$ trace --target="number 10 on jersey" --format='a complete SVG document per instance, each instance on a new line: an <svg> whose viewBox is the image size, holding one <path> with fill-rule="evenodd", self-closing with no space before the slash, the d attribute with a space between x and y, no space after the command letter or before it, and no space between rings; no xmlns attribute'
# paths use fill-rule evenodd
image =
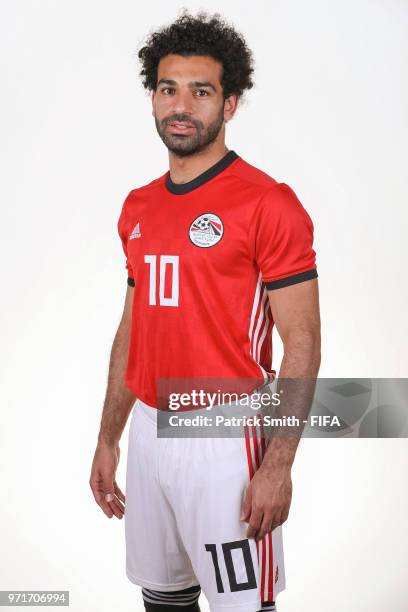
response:
<svg viewBox="0 0 408 612"><path fill-rule="evenodd" d="M154 255L144 255L144 261L150 266L149 281L149 305L156 305L156 290L157 268L157 259L159 258L159 305L164 306L179 306L179 256L171 255L162 255L158 256ZM171 296L167 297L164 296L165 288L165 283L166 273L169 266L172 266L172 273Z"/></svg>

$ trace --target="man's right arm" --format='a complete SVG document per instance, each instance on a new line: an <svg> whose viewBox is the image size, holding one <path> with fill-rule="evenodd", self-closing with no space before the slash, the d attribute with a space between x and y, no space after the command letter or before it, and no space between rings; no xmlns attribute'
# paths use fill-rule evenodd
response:
<svg viewBox="0 0 408 612"><path fill-rule="evenodd" d="M136 398L125 383L125 376L128 356L134 288L128 285L122 317L115 336L111 351L109 367L108 383L101 420L97 446L91 470L90 485L96 501L110 519L114 514L118 518L123 518L125 497L116 482L115 475L120 456L119 441L127 420Z"/></svg>
<svg viewBox="0 0 408 612"><path fill-rule="evenodd" d="M123 314L115 336L111 351L108 380L108 384L104 404L100 426L100 431L98 437L98 443L102 443L113 446L118 444L128 417L136 398L127 386L125 382L125 376L128 357L134 288L128 285L127 289Z"/></svg>

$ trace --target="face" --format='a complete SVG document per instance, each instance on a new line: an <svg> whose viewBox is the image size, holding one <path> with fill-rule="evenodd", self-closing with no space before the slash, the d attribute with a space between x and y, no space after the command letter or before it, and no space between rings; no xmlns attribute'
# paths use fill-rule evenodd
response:
<svg viewBox="0 0 408 612"><path fill-rule="evenodd" d="M209 56L197 56L185 57L174 54L166 55L159 63L157 87L152 96L152 113L155 119L156 127L159 134L166 147L177 156L182 157L194 154L204 150L212 143L225 137L225 122L232 118L237 105L237 96L233 95L224 100L222 88L220 81L222 69L221 64Z"/></svg>

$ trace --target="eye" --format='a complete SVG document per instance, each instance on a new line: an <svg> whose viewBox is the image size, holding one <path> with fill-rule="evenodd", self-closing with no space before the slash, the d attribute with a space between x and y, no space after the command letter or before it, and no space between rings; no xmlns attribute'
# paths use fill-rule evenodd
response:
<svg viewBox="0 0 408 612"><path fill-rule="evenodd" d="M168 95L171 93L169 92L174 92L174 88L169 87L165 87L161 89L161 93L165 93L163 94Z"/></svg>
<svg viewBox="0 0 408 612"><path fill-rule="evenodd" d="M196 90L195 93L197 96L198 97L205 97L209 95L208 91L203 89L199 89L201 90Z"/></svg>

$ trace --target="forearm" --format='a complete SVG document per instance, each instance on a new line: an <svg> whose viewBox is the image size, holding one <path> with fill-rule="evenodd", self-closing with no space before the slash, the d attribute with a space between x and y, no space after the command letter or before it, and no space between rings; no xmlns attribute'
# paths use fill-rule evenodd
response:
<svg viewBox="0 0 408 612"><path fill-rule="evenodd" d="M298 418L299 426L288 426L274 427L262 464L264 469L277 470L277 469L290 470L294 460L296 452L304 427L303 421L308 418L313 398L314 388L320 365L320 337L313 335L297 336L295 340L288 341L285 346L284 355L279 373L279 386L277 390L280 394L280 402L273 417L282 419L292 416Z"/></svg>
<svg viewBox="0 0 408 612"><path fill-rule="evenodd" d="M115 336L111 351L109 367L108 382L101 420L98 438L98 442L113 446L117 445L127 421L128 417L136 398L127 386L125 382L125 375L127 364L129 345L130 322L126 321L122 321Z"/></svg>

